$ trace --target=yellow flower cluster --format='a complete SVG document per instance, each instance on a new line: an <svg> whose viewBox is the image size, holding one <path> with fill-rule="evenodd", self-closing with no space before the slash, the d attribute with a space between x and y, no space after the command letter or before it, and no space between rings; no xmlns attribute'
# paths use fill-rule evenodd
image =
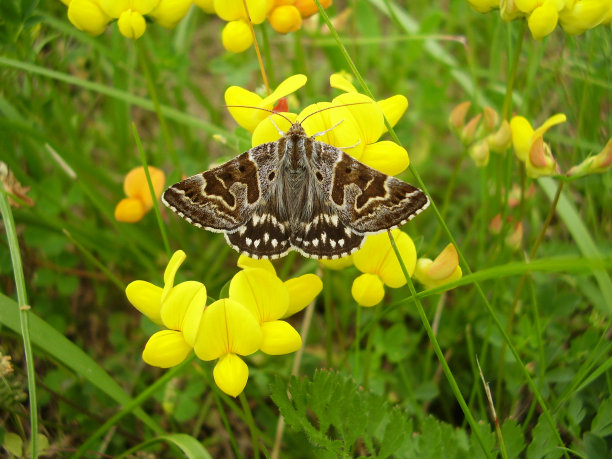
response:
<svg viewBox="0 0 612 459"><path fill-rule="evenodd" d="M282 34L296 31L301 28L303 18L307 18L318 11L314 0L247 0L248 15L244 7L244 0L193 0L194 3L207 13L215 14L227 23L222 32L222 43L226 50L237 53L244 51L252 45L253 37L249 22L249 17L252 24L261 24L267 19L274 30ZM332 0L320 0L321 5L325 8L331 5Z"/></svg>
<svg viewBox="0 0 612 459"><path fill-rule="evenodd" d="M473 9L483 14L499 7L502 20L509 21L519 18L526 18L533 37L538 40L548 36L559 23L565 32L572 35L578 35L599 25L612 25L612 2L608 0L468 0Z"/></svg>
<svg viewBox="0 0 612 459"><path fill-rule="evenodd" d="M62 0L68 7L68 18L76 28L95 36L103 33L110 22L116 20L120 31L126 38L137 39L146 31L146 17L167 28L173 28L187 13L193 0Z"/></svg>
<svg viewBox="0 0 612 459"><path fill-rule="evenodd" d="M186 281L175 285L174 281L178 269L187 256L179 249L171 258L164 273L164 284L163 288L141 280L132 281L125 290L128 299L138 310L164 329L152 335L145 347L142 356L145 363L163 368L175 366L182 362L192 350L201 360L208 361L217 360L213 373L215 382L222 391L236 398L246 386L249 371L247 365L240 356L247 356L259 351L271 355L280 355L294 352L302 346L301 336L288 322L281 320L303 309L319 294L322 288L321 280L313 274L307 274L284 282L280 280L270 262L263 260L255 261L242 256L238 264L242 269L232 279L229 286L229 298L218 300L207 306L207 290L202 282Z"/></svg>

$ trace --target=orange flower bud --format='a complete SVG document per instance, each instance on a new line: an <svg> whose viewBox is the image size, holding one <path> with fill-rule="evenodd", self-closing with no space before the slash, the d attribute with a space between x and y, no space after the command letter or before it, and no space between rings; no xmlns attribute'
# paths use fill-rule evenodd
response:
<svg viewBox="0 0 612 459"><path fill-rule="evenodd" d="M268 20L273 29L277 32L283 34L296 31L300 29L302 22L302 18L299 11L295 6L289 5L285 5L274 8L268 17Z"/></svg>
<svg viewBox="0 0 612 459"><path fill-rule="evenodd" d="M460 138L464 145L469 145L474 139L475 134L480 122L481 118L482 118L482 114L478 114L469 121L462 129L460 134Z"/></svg>
<svg viewBox="0 0 612 459"><path fill-rule="evenodd" d="M457 105L451 112L449 119L449 125L454 131L458 132L464 127L466 115L471 105L471 101L466 101Z"/></svg>
<svg viewBox="0 0 612 459"><path fill-rule="evenodd" d="M294 5L298 10L300 12L301 16L305 18L310 16L318 12L317 4L312 0L295 0ZM332 5L332 0L320 0L320 5L325 9Z"/></svg>

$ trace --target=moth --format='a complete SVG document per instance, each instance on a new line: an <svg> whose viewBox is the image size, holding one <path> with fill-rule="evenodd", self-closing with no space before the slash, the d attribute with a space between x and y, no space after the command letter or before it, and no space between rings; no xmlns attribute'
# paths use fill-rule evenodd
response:
<svg viewBox="0 0 612 459"><path fill-rule="evenodd" d="M430 204L427 196L419 189L396 178L382 173L358 161L340 149L315 139L327 131L309 137L302 126L304 120L292 123L290 128L279 140L254 147L222 165L190 177L169 187L162 195L162 202L179 216L197 227L211 231L224 233L226 241L234 249L252 258L279 258L294 250L309 258L322 259L335 259L349 255L361 247L367 235L379 233L402 225L423 211Z"/></svg>

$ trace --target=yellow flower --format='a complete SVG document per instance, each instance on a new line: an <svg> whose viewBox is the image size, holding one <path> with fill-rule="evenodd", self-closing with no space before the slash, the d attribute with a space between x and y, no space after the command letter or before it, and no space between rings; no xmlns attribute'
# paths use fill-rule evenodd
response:
<svg viewBox="0 0 612 459"><path fill-rule="evenodd" d="M215 12L220 18L226 21L233 21L241 19L241 20L248 21L249 17L253 24L259 24L264 21L272 3L268 0L247 0L246 2L248 9L248 17L244 7L244 0L215 0L214 3Z"/></svg>
<svg viewBox="0 0 612 459"><path fill-rule="evenodd" d="M377 102L362 94L351 90L334 98L331 102L323 102L311 105L302 110L299 115L288 113L284 115L293 120L305 120L302 124L308 135L326 133L317 136L317 140L337 147L369 166L390 175L395 175L408 168L409 160L407 150L391 141L377 141L385 133L384 116L393 127L405 111L409 103L404 96L399 95ZM285 133L290 126L288 121L277 115L270 116L265 114L253 132L252 141L253 146L277 140L280 135L274 124ZM331 84L344 89L354 89L351 84L337 74L331 77ZM308 115L328 107L338 107L323 111L305 119Z"/></svg>
<svg viewBox="0 0 612 459"><path fill-rule="evenodd" d="M175 252L168 264L164 274L164 287L162 288L145 281L137 280L130 283L126 288L126 295L131 304L154 322L167 328L154 334L147 343L142 355L144 361L150 365L165 368L177 365L183 361L191 351L194 346L200 322L205 309L207 294L205 286L201 282L189 281L174 285L174 280L177 270L186 258L185 252L179 250Z"/></svg>
<svg viewBox="0 0 612 459"><path fill-rule="evenodd" d="M559 17L559 13L556 5L554 1L548 0L541 5L534 8L528 18L528 26L532 34L533 38L539 40L550 34L556 27Z"/></svg>
<svg viewBox="0 0 612 459"><path fill-rule="evenodd" d="M475 163L476 167L484 167L488 164L490 156L490 152L489 145L486 139L482 139L469 146L468 153Z"/></svg>
<svg viewBox="0 0 612 459"><path fill-rule="evenodd" d="M247 22L243 20L229 21L222 30L222 43L225 49L232 52L237 53L243 52L251 46L253 42L253 36L250 28Z"/></svg>
<svg viewBox="0 0 612 459"><path fill-rule="evenodd" d="M500 0L468 0L472 8L476 11L482 13L486 13L490 11L495 8L499 8Z"/></svg>
<svg viewBox="0 0 612 459"><path fill-rule="evenodd" d="M392 288L398 288L406 284L406 280L391 244L387 232L369 236L362 248L353 255L354 264L363 274L354 280L352 288L353 297L360 305L369 307L377 304L384 298L384 284ZM409 275L412 276L416 263L416 249L412 240L407 234L395 228L391 233L398 247L401 257Z"/></svg>
<svg viewBox="0 0 612 459"><path fill-rule="evenodd" d="M319 11L316 4L313 0L294 0L293 4L299 11L302 17L306 18L318 12ZM332 0L320 0L319 2L324 9L328 8L332 4Z"/></svg>
<svg viewBox="0 0 612 459"><path fill-rule="evenodd" d="M153 207L153 203L143 167L140 166L131 170L126 176L124 182L124 191L127 197L121 200L117 205L115 209L114 216L117 221L133 223L142 219L146 213ZM149 165L149 171L155 194L155 199L159 198L164 187L165 181L165 174L159 169Z"/></svg>
<svg viewBox="0 0 612 459"><path fill-rule="evenodd" d="M298 9L292 5L282 5L273 9L268 16L268 20L273 29L277 32L283 34L296 31L300 29L302 24L302 17Z"/></svg>
<svg viewBox="0 0 612 459"><path fill-rule="evenodd" d="M600 153L594 156L590 156L578 165L571 168L566 175L570 176L579 176L589 174L606 172L612 165L612 139L610 139Z"/></svg>
<svg viewBox="0 0 612 459"><path fill-rule="evenodd" d="M261 121L267 118L270 114L265 111L251 108L249 107L259 107L271 110L274 108L274 104L282 98L298 90L306 84L307 78L305 75L298 74L292 76L281 82L275 90L268 96L264 98L255 93L237 86L232 86L227 89L225 93L225 101L227 105L243 105L250 108L243 108L229 107L228 110L237 123L252 133Z"/></svg>
<svg viewBox="0 0 612 459"><path fill-rule="evenodd" d="M322 291L322 281L318 276L309 273L283 282L288 292L289 296L289 304L287 310L281 318L287 318L302 310L313 301L316 296ZM265 259L254 259L250 258L245 255L241 255L238 260L237 265L243 269L252 268L264 269L276 277L276 272L271 262Z"/></svg>
<svg viewBox="0 0 612 459"><path fill-rule="evenodd" d="M462 278L462 271L459 265L457 250L453 244L448 244L442 252L433 260L426 258L421 258L417 261L416 268L414 272L414 276L417 280L428 288L436 287Z"/></svg>
<svg viewBox="0 0 612 459"><path fill-rule="evenodd" d="M609 22L612 12L612 3L608 0L575 0L573 1L568 1L566 8L561 11L559 17L559 21L565 32L574 35L581 34L590 29L602 23Z"/></svg>
<svg viewBox="0 0 612 459"><path fill-rule="evenodd" d="M214 14L215 12L214 4L214 0L193 0L193 2L196 6L200 8L205 12L210 14Z"/></svg>
<svg viewBox="0 0 612 459"><path fill-rule="evenodd" d="M227 394L236 397L243 391L248 379L248 368L246 364L238 355L247 356L254 353L260 348L263 337L261 327L251 312L243 305L230 299L221 299L208 306L200 321L198 333L194 345L194 351L199 358L205 361L218 360L213 372L215 382L220 389Z"/></svg>
<svg viewBox="0 0 612 459"><path fill-rule="evenodd" d="M191 0L73 0L69 3L68 12L68 17L75 27L92 35L99 35L103 33L108 23L113 19L117 19L119 30L126 38L137 39L145 32L146 26L145 16L150 17L166 28L174 27L179 20L185 16L191 4Z"/></svg>
<svg viewBox="0 0 612 459"><path fill-rule="evenodd" d="M566 121L566 116L563 114L556 114L548 119L538 128L534 130L528 120L521 116L516 116L511 119L510 124L512 132L512 142L514 147L515 153L519 159L525 163L527 174L533 178L544 175L550 175L556 172L558 166L551 153L550 148L543 140L544 133L551 127Z"/></svg>

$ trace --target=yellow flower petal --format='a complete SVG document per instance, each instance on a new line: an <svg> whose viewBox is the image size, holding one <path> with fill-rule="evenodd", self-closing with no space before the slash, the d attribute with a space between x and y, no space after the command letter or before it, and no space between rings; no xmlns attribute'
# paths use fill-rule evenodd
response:
<svg viewBox="0 0 612 459"><path fill-rule="evenodd" d="M146 210L153 208L153 200L151 196L143 166L139 166L139 167L132 169L126 176L124 180L124 191L127 197L141 199ZM157 168L149 165L149 173L155 194L155 199L157 200L163 191L165 182L165 176L164 172Z"/></svg>
<svg viewBox="0 0 612 459"><path fill-rule="evenodd" d="M435 279L428 275L429 269L434 262L430 259L424 258L418 260L415 268L414 277L422 284L428 288L432 288L452 282L456 281L462 277L462 269L457 265L447 278Z"/></svg>
<svg viewBox="0 0 612 459"><path fill-rule="evenodd" d="M427 275L434 280L438 280L445 279L452 275L459 263L458 254L455 246L450 242L437 257L429 267Z"/></svg>
<svg viewBox="0 0 612 459"><path fill-rule="evenodd" d="M130 10L126 10L120 16L118 22L118 26L121 33L123 35L127 38L134 39L140 38L143 34L146 28L146 23L144 17L140 13Z"/></svg>
<svg viewBox="0 0 612 459"><path fill-rule="evenodd" d="M335 73L330 76L330 86L334 88L339 89L345 92L358 92L354 85L345 77L343 72L341 73Z"/></svg>
<svg viewBox="0 0 612 459"><path fill-rule="evenodd" d="M533 138L541 137L548 130L553 126L565 122L567 118L565 114L561 113L560 114L556 114L549 118L539 127L535 130L533 134Z"/></svg>
<svg viewBox="0 0 612 459"><path fill-rule="evenodd" d="M314 0L294 0L294 6L299 10L302 17L308 17L318 12L318 8ZM319 0L319 2L324 9L328 8L332 4L332 0Z"/></svg>
<svg viewBox="0 0 612 459"><path fill-rule="evenodd" d="M197 330L201 316L204 310L206 304L207 296L206 288L202 283L195 281L187 281L174 286L163 300L161 310L161 317L164 324L168 329L183 331L184 324L190 328L190 340L193 344L193 336Z"/></svg>
<svg viewBox="0 0 612 459"><path fill-rule="evenodd" d="M297 351L301 347L302 343L300 335L289 323L279 320L262 323L263 338L260 350L269 355L282 355Z"/></svg>
<svg viewBox="0 0 612 459"><path fill-rule="evenodd" d="M222 19L226 21L234 21L240 19L246 21L248 18L244 6L243 0L215 0L214 4L217 15ZM267 0L247 0L247 4L249 16L253 24L259 24L264 21L271 5Z"/></svg>
<svg viewBox="0 0 612 459"><path fill-rule="evenodd" d="M582 0L573 3L560 11L560 23L566 33L576 35L583 33L588 30L607 20L606 17L610 17L611 6L609 1L605 0Z"/></svg>
<svg viewBox="0 0 612 459"><path fill-rule="evenodd" d="M410 163L407 151L402 147L391 141L380 141L366 146L359 160L367 165L388 175L396 175L404 171Z"/></svg>
<svg viewBox="0 0 612 459"><path fill-rule="evenodd" d="M528 25L534 39L540 40L550 34L556 27L558 20L558 9L550 2L546 2L533 10L528 19Z"/></svg>
<svg viewBox="0 0 612 459"><path fill-rule="evenodd" d="M72 0L69 5L68 10L68 17L71 23L78 29L95 36L103 33L107 25L112 18L103 11L95 0Z"/></svg>
<svg viewBox="0 0 612 459"><path fill-rule="evenodd" d="M166 28L173 28L187 13L192 3L192 0L161 0L159 4L149 15L154 18L157 23Z"/></svg>
<svg viewBox="0 0 612 459"><path fill-rule="evenodd" d="M538 5L538 0L514 0L515 5L518 10L524 13L529 13L535 9Z"/></svg>
<svg viewBox="0 0 612 459"><path fill-rule="evenodd" d="M379 277L375 274L365 273L356 278L353 282L351 292L353 297L358 304L365 307L371 307L381 302L384 296L384 289L383 284Z"/></svg>
<svg viewBox="0 0 612 459"><path fill-rule="evenodd" d="M333 104L329 102L319 102L321 103L312 104L304 108L300 113L297 118L301 123L304 129L309 136L321 133L325 131L329 131L322 135L317 135L316 140L335 146L339 145L336 136L339 125L330 130L334 125L330 118L330 111L338 110L337 108L327 109L330 107L334 107L338 104ZM349 145L353 145L359 141L356 132L353 132L353 136ZM315 114L312 113L319 112Z"/></svg>
<svg viewBox="0 0 612 459"><path fill-rule="evenodd" d="M162 301L164 298L164 296L168 294L170 290L173 286L176 273L186 258L185 252L181 250L176 250L172 256L164 272L164 293L162 296Z"/></svg>
<svg viewBox="0 0 612 459"><path fill-rule="evenodd" d="M287 311L289 303L289 295L286 287L280 279L266 270L255 268L251 268L239 272L232 278L229 288L229 298L245 306L259 321L259 323L276 320L283 316Z"/></svg>
<svg viewBox="0 0 612 459"><path fill-rule="evenodd" d="M238 53L243 52L251 46L253 42L253 38L252 33L247 23L243 20L235 20L227 23L223 29L222 34L222 43L225 49L231 52Z"/></svg>
<svg viewBox="0 0 612 459"><path fill-rule="evenodd" d="M193 3L200 8L205 12L209 14L211 14L215 13L214 2L214 0L193 0Z"/></svg>
<svg viewBox="0 0 612 459"><path fill-rule="evenodd" d="M406 279L400 265L388 239L388 235L384 234L388 241L390 252L384 260L378 273L384 284L396 289L406 284ZM409 235L399 230L394 230L392 233L399 250L403 262L410 276L413 274L416 263L416 248L412 240Z"/></svg>
<svg viewBox="0 0 612 459"><path fill-rule="evenodd" d="M253 132L252 139L252 146L257 146L261 144L278 140L281 136L276 127L283 132L287 132L291 126L291 125L286 119L279 115L272 115L268 114L261 122L259 122ZM298 115L293 113L283 113L283 115L295 122Z"/></svg>
<svg viewBox="0 0 612 459"><path fill-rule="evenodd" d="M287 310L282 317L285 318L290 316L300 311L313 301L317 295L321 292L323 284L320 278L313 274L306 274L299 277L290 279L284 282L284 284L289 294L289 305Z"/></svg>
<svg viewBox="0 0 612 459"><path fill-rule="evenodd" d="M137 280L130 283L126 288L126 295L129 301L135 308L154 322L159 325L162 325L161 312L161 303L162 289L148 282L140 280Z"/></svg>
<svg viewBox="0 0 612 459"><path fill-rule="evenodd" d="M302 74L297 74L289 77L279 84L275 90L268 96L261 101L259 105L261 107L267 107L272 105L280 99L289 95L296 91L305 85L307 81L307 77Z"/></svg>
<svg viewBox="0 0 612 459"><path fill-rule="evenodd" d="M213 375L216 385L225 393L233 397L237 397L243 391L248 379L249 372L248 367L241 358L234 354L227 354L218 361L213 371Z"/></svg>
<svg viewBox="0 0 612 459"><path fill-rule="evenodd" d="M337 259L329 260L323 259L319 260L319 263L329 269L336 270L340 270L350 266L353 264L353 257L354 256L350 255L345 257Z"/></svg>
<svg viewBox="0 0 612 459"><path fill-rule="evenodd" d="M345 121L335 129L343 130L350 126L355 129L357 129L358 137L361 141L363 146L376 142L383 133L384 123L382 110L379 107L372 99L362 94L356 93L346 93L338 96L333 99L333 103L337 105L358 103L355 105L348 105L345 107L334 110L330 110L330 118L333 125L341 120Z"/></svg>
<svg viewBox="0 0 612 459"><path fill-rule="evenodd" d="M516 156L522 161L526 161L531 145L531 141L534 131L531 125L527 119L521 116L516 116L511 119L510 123L512 134L512 141Z"/></svg>
<svg viewBox="0 0 612 459"><path fill-rule="evenodd" d="M379 106L383 112L385 117L393 128L408 108L408 101L406 97L402 95L396 95L377 102ZM387 132L386 126L383 126L383 132Z"/></svg>
<svg viewBox="0 0 612 459"><path fill-rule="evenodd" d="M186 343L181 333L173 330L162 330L152 335L148 341L142 354L143 360L150 365L163 368L167 368L181 364L191 351L191 347Z"/></svg>
<svg viewBox="0 0 612 459"><path fill-rule="evenodd" d="M500 0L468 0L472 8L476 11L480 13L486 13L490 11L495 8L499 8Z"/></svg>
<svg viewBox="0 0 612 459"><path fill-rule="evenodd" d="M269 15L268 20L273 29L280 34L284 34L297 31L301 28L302 20L299 10L292 5L282 5L273 9Z"/></svg>
<svg viewBox="0 0 612 459"><path fill-rule="evenodd" d="M250 355L259 349L262 339L262 332L259 323L253 314L243 305L229 299L223 299L215 302L206 308L201 320L199 329L194 346L194 351L199 358L205 361L213 360L228 354Z"/></svg>
<svg viewBox="0 0 612 459"><path fill-rule="evenodd" d="M231 86L226 91L224 96L226 105L229 105L228 110L236 122L242 127L246 129L252 133L258 125L270 114L261 110L254 109L249 107L259 107L262 99L259 95L238 86ZM238 104L247 108L239 107L231 107Z"/></svg>
<svg viewBox="0 0 612 459"><path fill-rule="evenodd" d="M276 272L274 267L270 261L266 259L254 259L249 257L245 255L240 255L237 264L237 266L243 269L252 268L256 268L263 269L271 273L271 274L276 275Z"/></svg>
<svg viewBox="0 0 612 459"><path fill-rule="evenodd" d="M114 217L117 221L129 223L134 223L140 221L146 213L146 211L142 201L136 198L124 198L116 205L114 212Z"/></svg>

